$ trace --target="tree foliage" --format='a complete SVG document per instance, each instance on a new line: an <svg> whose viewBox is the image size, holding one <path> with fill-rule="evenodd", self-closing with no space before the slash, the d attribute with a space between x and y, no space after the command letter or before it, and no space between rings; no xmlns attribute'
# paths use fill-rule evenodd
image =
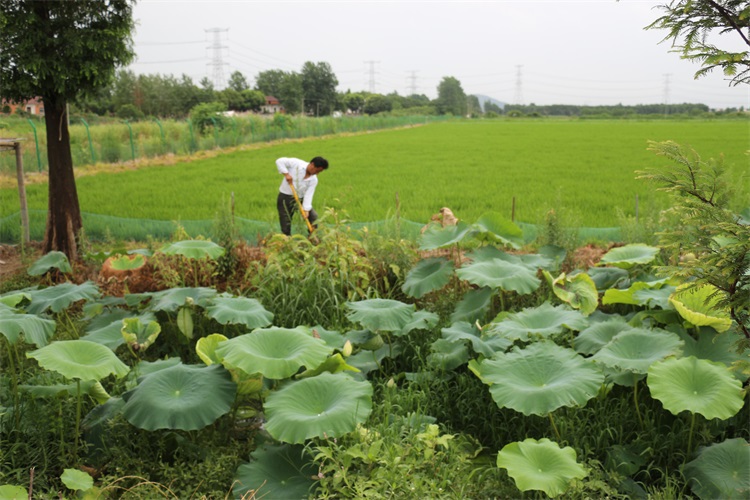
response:
<svg viewBox="0 0 750 500"><path fill-rule="evenodd" d="M331 114L335 107L336 103L336 88L338 81L329 63L325 62L314 63L309 61L303 64L301 75L301 82L304 100L304 111L315 116Z"/></svg>
<svg viewBox="0 0 750 500"><path fill-rule="evenodd" d="M118 65L127 64L133 57L131 34L134 25L132 18L132 0L103 0L95 2L55 2L0 0L0 97L15 101L24 101L34 97L41 97L44 103L49 165L49 183L48 214L44 242L44 251L58 250L64 252L70 260L77 260L77 240L82 224L75 182L66 116L68 103L79 96L92 95L110 83Z"/></svg>
<svg viewBox="0 0 750 500"><path fill-rule="evenodd" d="M464 116L467 112L467 100L466 95L462 89L460 81L453 77L444 77L441 81L437 89L438 91L437 106L439 114L445 114L449 113L458 116Z"/></svg>
<svg viewBox="0 0 750 500"><path fill-rule="evenodd" d="M750 49L750 4L745 0L673 0L666 4L657 5L665 13L646 28L649 29L666 29L668 33L664 40L672 40L673 46L681 52L684 58L699 62L702 67L695 74L696 79L716 69L721 69L726 76L731 77L731 85L750 84L750 51L729 51L718 47L710 41L709 37L719 35L732 35L734 40L738 40Z"/></svg>
<svg viewBox="0 0 750 500"><path fill-rule="evenodd" d="M652 142L649 149L657 154L673 161L676 165L671 168L656 168L638 172L640 178L649 180L662 185L661 190L668 192L674 197L673 214L677 223L674 227L661 233L661 244L675 254L672 263L660 269L664 275L683 277L694 287L712 285L717 291L715 295L717 306L726 308L750 347L750 222L729 209L730 190L723 178L725 170L721 158L704 161L695 151L670 141L662 142ZM692 252L691 258L679 260L680 252L686 250Z"/></svg>

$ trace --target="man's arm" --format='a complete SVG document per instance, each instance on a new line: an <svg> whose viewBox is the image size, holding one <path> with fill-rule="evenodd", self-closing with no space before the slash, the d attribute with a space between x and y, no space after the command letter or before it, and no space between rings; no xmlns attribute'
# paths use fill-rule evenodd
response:
<svg viewBox="0 0 750 500"><path fill-rule="evenodd" d="M278 172L283 175L288 183L292 184L293 180L292 176L289 170L291 168L293 168L294 164L292 159L283 157L276 160L276 164Z"/></svg>

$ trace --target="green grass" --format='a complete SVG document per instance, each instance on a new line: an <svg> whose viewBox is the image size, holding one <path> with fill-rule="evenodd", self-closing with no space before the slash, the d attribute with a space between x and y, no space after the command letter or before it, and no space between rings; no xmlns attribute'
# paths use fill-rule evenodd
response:
<svg viewBox="0 0 750 500"><path fill-rule="evenodd" d="M291 142L171 166L84 177L77 180L81 211L136 219L179 220L212 219L222 199L234 192L237 217L275 223L275 198L281 179L273 162L279 156L295 156L307 159L319 154L328 158L332 167L321 175L315 203L320 214L326 206L346 211L353 221L366 222L384 219L395 214L398 198L401 218L425 222L443 206L450 207L459 218L472 222L485 212L496 211L510 217L514 197L516 221L540 224L549 210L555 208L565 225L591 227L619 227L618 209L626 216L634 216L637 196L640 216L658 218L658 211L667 208L667 196L636 177L635 171L668 162L646 150L648 140L671 140L694 147L705 160L723 153L734 185L739 189L736 209L742 209L740 200L750 199L750 181L747 176L748 122L735 120L590 121L582 120L467 120L346 137ZM27 186L29 208L46 210L47 196L46 185ZM18 195L13 189L0 191L0 214L18 212Z"/></svg>

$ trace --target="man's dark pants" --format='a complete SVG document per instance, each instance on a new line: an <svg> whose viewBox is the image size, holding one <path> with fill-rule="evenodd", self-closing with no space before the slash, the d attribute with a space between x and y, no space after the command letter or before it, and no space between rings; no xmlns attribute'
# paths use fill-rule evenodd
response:
<svg viewBox="0 0 750 500"><path fill-rule="evenodd" d="M293 195L287 195L279 192L277 200L277 210L278 210L281 232L286 235L291 235L291 223L292 217L297 210L297 204ZM312 208L308 213L308 219L311 224L316 227L314 224L318 217L317 212Z"/></svg>

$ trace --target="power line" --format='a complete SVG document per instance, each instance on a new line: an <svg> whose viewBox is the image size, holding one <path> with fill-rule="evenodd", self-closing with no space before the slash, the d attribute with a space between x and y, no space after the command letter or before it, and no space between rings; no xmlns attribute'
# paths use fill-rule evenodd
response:
<svg viewBox="0 0 750 500"><path fill-rule="evenodd" d="M376 72L375 71L375 64L379 64L379 61L365 61L365 64L369 64L369 71L368 73L369 77L368 81L369 93L375 93L376 84L375 77Z"/></svg>

